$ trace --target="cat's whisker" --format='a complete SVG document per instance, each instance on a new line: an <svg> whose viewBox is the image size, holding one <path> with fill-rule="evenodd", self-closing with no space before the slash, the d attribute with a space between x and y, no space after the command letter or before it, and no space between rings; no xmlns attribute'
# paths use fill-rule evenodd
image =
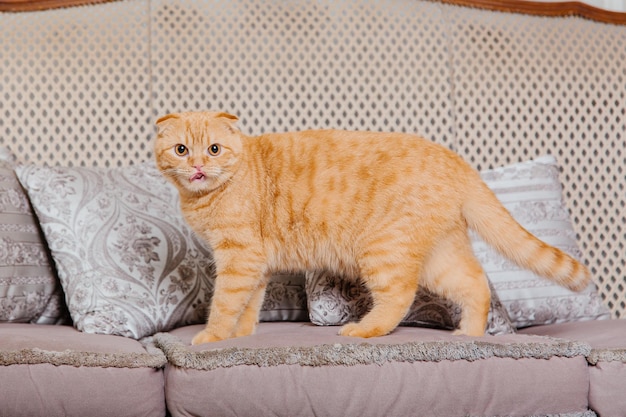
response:
<svg viewBox="0 0 626 417"><path fill-rule="evenodd" d="M206 168L202 171L204 174L210 177L214 177L216 178L223 174L224 172L221 168L217 167L213 167L206 169Z"/></svg>

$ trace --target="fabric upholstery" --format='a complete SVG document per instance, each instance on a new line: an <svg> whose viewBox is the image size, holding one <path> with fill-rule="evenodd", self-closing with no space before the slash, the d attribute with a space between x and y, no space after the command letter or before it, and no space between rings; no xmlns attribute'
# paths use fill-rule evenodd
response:
<svg viewBox="0 0 626 417"><path fill-rule="evenodd" d="M0 322L19 322L50 323L63 322L67 315L59 280L51 264L47 246L36 217L25 193L14 172L13 156L5 148L0 156Z"/></svg>
<svg viewBox="0 0 626 417"><path fill-rule="evenodd" d="M165 361L161 354L148 352L139 342L124 337L84 334L69 326L46 326L31 324L0 323L0 381L0 416L92 416L96 417L121 416L164 416L166 412L163 394L164 382L162 367ZM53 364L39 357L65 356L68 360L65 364Z"/></svg>
<svg viewBox="0 0 626 417"><path fill-rule="evenodd" d="M532 353L534 344L565 347L554 340L531 336L507 335L482 337L477 341L486 344L464 351L475 360L468 360L451 346L441 353L448 359L437 360L398 361L384 354L387 345L429 344L444 341L453 344L477 340L452 336L446 331L402 326L389 336L367 340L337 336L334 328L295 323L261 323L257 334L237 341L226 341L191 347L187 345L199 327L194 326L176 329L169 334L180 338L182 346L173 352L170 361L189 360L195 366L183 367L170 364L166 369L166 398L173 416L199 415L208 408L217 414L290 416L337 415L379 416L384 415L543 415L562 413L581 415L586 412L589 378L585 356L517 357L526 345ZM326 354L332 355L333 349L345 349L350 344L383 344L375 357L380 363L353 363L349 365L335 365L303 366L296 363L224 366L209 370L200 369L203 357L222 356L227 360L237 360L240 356L230 349L282 349L294 345L305 348L324 347ZM479 356L489 346L498 346L509 353L510 357ZM270 357L270 352L264 352L258 359ZM213 395L200 395L209 391Z"/></svg>
<svg viewBox="0 0 626 417"><path fill-rule="evenodd" d="M590 381L589 404L591 408L601 416L617 416L622 415L626 409L626 398L623 394L624 381L626 380L626 320L612 320L610 321L598 321L575 323L568 323L534 327L522 330L521 333L578 340L589 344L592 349L589 356L589 369Z"/></svg>

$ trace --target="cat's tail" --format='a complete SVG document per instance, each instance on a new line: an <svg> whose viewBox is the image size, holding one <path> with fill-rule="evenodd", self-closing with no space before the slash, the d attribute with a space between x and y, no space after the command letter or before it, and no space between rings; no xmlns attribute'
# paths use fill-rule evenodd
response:
<svg viewBox="0 0 626 417"><path fill-rule="evenodd" d="M475 185L470 191L463 207L463 214L470 228L478 233L487 243L495 248L503 255L519 265L574 291L579 291L587 287L591 278L589 270L582 264L566 253L541 241L522 227L499 201L493 192L484 183L477 189Z"/></svg>

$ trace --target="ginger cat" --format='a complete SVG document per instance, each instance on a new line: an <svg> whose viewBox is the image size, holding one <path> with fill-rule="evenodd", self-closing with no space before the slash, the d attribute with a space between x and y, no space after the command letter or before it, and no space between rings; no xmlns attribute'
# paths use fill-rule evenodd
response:
<svg viewBox="0 0 626 417"><path fill-rule="evenodd" d="M270 274L277 271L329 270L348 278L360 276L371 292L375 306L360 322L347 324L340 329L340 335L364 337L383 336L393 331L407 313L419 284L459 304L463 311L458 334L477 336L484 335L490 302L490 293L486 276L473 254L467 228L473 229L488 243L516 263L573 290L581 290L589 283L590 274L584 266L563 252L538 240L515 221L476 172L456 154L444 147L410 134L337 131L332 130L266 134L256 137L245 136L236 127L237 116L216 112L189 112L169 115L159 118L155 154L159 169L180 191L182 211L188 223L213 248L217 275L214 295L206 328L195 336L192 343L197 344L250 334L254 332Z"/></svg>

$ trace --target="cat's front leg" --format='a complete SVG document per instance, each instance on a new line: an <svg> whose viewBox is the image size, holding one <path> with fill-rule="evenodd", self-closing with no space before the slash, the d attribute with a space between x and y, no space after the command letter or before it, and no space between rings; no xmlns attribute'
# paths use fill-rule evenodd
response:
<svg viewBox="0 0 626 417"><path fill-rule="evenodd" d="M255 326L249 327L252 319L251 302L257 315L261 305L257 308L259 289L261 289L261 298L264 293L265 285L260 262L246 260L245 254L241 251L238 256L227 262L218 262L220 258L225 259L216 252L217 276L208 320L205 329L197 334L192 340L193 345L222 340L243 335L242 331L248 332L253 331ZM255 324L258 318L254 318ZM240 323L243 317L244 322Z"/></svg>
<svg viewBox="0 0 626 417"><path fill-rule="evenodd" d="M240 317L236 327L234 337L248 336L254 333L259 322L260 311L264 300L269 276L265 276L259 284L259 287L255 291Z"/></svg>

